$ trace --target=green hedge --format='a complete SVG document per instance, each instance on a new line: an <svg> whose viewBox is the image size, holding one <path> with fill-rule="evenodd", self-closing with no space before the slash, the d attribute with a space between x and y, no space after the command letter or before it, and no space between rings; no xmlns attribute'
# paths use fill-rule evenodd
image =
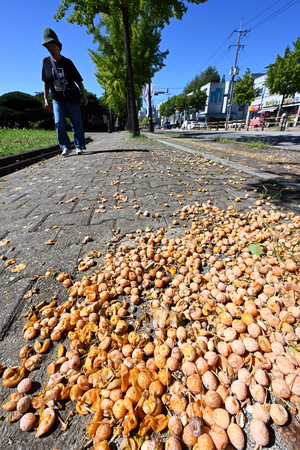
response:
<svg viewBox="0 0 300 450"><path fill-rule="evenodd" d="M7 93L1 96L0 97L0 106L6 107L16 111L22 111L27 110L38 109L43 107L42 103L35 97L29 94L24 93L17 91Z"/></svg>

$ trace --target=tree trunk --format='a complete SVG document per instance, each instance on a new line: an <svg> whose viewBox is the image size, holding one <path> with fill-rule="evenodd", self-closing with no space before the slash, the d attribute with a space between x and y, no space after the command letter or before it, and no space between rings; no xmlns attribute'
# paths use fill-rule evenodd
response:
<svg viewBox="0 0 300 450"><path fill-rule="evenodd" d="M126 126L126 130L131 130L131 124L129 112L130 108L129 106L129 102L128 91L126 94L126 117L125 122Z"/></svg>
<svg viewBox="0 0 300 450"><path fill-rule="evenodd" d="M282 99L278 109L276 117L276 120L278 120L280 116L282 108L282 106L286 97L284 94L282 97Z"/></svg>
<svg viewBox="0 0 300 450"><path fill-rule="evenodd" d="M128 6L121 6L122 15L123 19L123 27L124 45L126 62L127 72L127 92L129 109L128 114L130 118L129 122L133 136L139 135L139 131L137 111L135 97L135 93L133 72L131 52L130 45L130 36L129 21Z"/></svg>
<svg viewBox="0 0 300 450"><path fill-rule="evenodd" d="M150 132L154 132L152 117L152 112L151 95L151 80L149 83L148 98L149 112L149 116L148 131Z"/></svg>

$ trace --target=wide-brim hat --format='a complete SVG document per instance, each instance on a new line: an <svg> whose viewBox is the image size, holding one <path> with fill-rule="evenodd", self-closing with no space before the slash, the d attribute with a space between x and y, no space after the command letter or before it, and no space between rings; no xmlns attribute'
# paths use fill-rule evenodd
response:
<svg viewBox="0 0 300 450"><path fill-rule="evenodd" d="M43 36L43 41L42 45L46 47L48 43L53 42L60 48L60 50L62 49L62 45L58 38L56 34L51 28L48 27L44 29Z"/></svg>

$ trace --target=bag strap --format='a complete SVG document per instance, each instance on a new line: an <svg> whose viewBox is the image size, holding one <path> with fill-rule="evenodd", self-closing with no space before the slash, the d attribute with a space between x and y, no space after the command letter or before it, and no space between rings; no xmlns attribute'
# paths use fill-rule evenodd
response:
<svg viewBox="0 0 300 450"><path fill-rule="evenodd" d="M61 79L59 75L55 64L53 58L51 54L50 58L54 72L61 86L62 82L61 84Z"/></svg>

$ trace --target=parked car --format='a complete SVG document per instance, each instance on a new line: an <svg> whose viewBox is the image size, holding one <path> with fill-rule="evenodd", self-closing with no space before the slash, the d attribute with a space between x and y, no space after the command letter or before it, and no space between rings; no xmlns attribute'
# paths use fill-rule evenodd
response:
<svg viewBox="0 0 300 450"><path fill-rule="evenodd" d="M192 130L193 129L200 129L200 123L197 121L191 121L188 127L188 129Z"/></svg>
<svg viewBox="0 0 300 450"><path fill-rule="evenodd" d="M246 122L244 121L238 121L234 122L229 122L229 128L245 128Z"/></svg>
<svg viewBox="0 0 300 450"><path fill-rule="evenodd" d="M182 125L181 128L184 129L189 129L189 125L191 124L191 121L189 121L185 120Z"/></svg>
<svg viewBox="0 0 300 450"><path fill-rule="evenodd" d="M166 121L166 122L163 123L163 128L166 129L171 129L172 128L171 123Z"/></svg>

